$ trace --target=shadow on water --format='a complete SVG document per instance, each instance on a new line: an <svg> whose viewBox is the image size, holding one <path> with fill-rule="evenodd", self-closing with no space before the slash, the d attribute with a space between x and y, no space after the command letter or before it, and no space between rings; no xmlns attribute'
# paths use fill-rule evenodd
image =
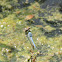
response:
<svg viewBox="0 0 62 62"><path fill-rule="evenodd" d="M34 22L35 22L34 25L41 25L42 27L40 27L40 29L44 34L45 36L50 37L54 37L62 34L62 30L58 28L62 27L62 21L54 20L56 21L49 21L45 19L43 19L43 21L39 18L37 19L35 19ZM44 27L47 26L50 25L50 27L53 27L57 30L47 31Z"/></svg>
<svg viewBox="0 0 62 62"><path fill-rule="evenodd" d="M41 18L37 18L39 19L34 19L34 25L42 25L43 26L50 25L51 27L58 28L62 27L62 21L58 20L60 21L57 20L53 21L48 21L47 19L43 19L43 20L42 22Z"/></svg>
<svg viewBox="0 0 62 62"><path fill-rule="evenodd" d="M38 19L34 19L34 25L43 25L42 20L41 22L39 17Z"/></svg>
<svg viewBox="0 0 62 62"><path fill-rule="evenodd" d="M40 20L42 19L40 18L32 20L34 21L34 25L42 25L44 27L47 25L43 22L45 21Z"/></svg>
<svg viewBox="0 0 62 62"><path fill-rule="evenodd" d="M45 32L44 35L46 35L48 37L53 37L58 36L62 34L62 30L60 29L55 29L57 30L53 30L50 32Z"/></svg>
<svg viewBox="0 0 62 62"><path fill-rule="evenodd" d="M62 35L62 30L60 29L53 30L48 32L48 30L47 32L44 28L40 28L40 29L43 33L43 34L49 38L49 37L53 37L57 36Z"/></svg>
<svg viewBox="0 0 62 62"><path fill-rule="evenodd" d="M49 21L46 19L43 20L47 23L45 24L47 24L51 26L52 27L58 28L62 27L62 21L58 20L60 21L57 20L53 21Z"/></svg>

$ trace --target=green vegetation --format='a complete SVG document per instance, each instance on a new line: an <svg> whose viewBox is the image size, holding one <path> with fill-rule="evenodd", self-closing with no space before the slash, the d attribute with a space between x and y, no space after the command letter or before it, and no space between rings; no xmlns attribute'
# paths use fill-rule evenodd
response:
<svg viewBox="0 0 62 62"><path fill-rule="evenodd" d="M32 62L36 62L34 61L39 62L62 62L62 23L61 25L62 21L62 15L59 11L59 8L55 8L53 7L50 11L46 10L50 7L48 7L45 9L40 8L40 3L38 2L34 2L30 4L32 5L22 8L22 9L16 7L19 6L19 3L18 5L17 0L4 0L2 4L1 2L3 1L1 0L0 3L1 3L0 6L4 7L3 8L1 12L0 13L0 62L30 62L30 60L32 60ZM30 43L25 35L25 28L28 28L26 27L31 27L31 30L33 35L33 39L37 47L37 50L34 49L34 51ZM41 23L44 23L40 25L38 24L39 22L39 20L36 25L36 21L33 20L38 20L36 19L40 19L40 24ZM29 15L34 15L32 16L34 17L29 20L27 20ZM42 15L43 12L44 16L39 16L39 11ZM14 2L14 6L17 6L15 7L17 8L12 7L11 3L12 5ZM50 15L49 14L49 13L53 15L52 16ZM34 58L32 59L30 58Z"/></svg>

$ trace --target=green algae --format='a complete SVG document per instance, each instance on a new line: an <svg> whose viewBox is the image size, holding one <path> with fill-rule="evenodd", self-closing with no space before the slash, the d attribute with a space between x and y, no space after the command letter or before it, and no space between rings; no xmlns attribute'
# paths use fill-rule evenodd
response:
<svg viewBox="0 0 62 62"><path fill-rule="evenodd" d="M21 10L19 9L17 10L17 8L13 14L9 14L8 17L1 19L0 22L1 23L0 26L0 62L28 62L28 60L32 55L34 59L35 55L36 57L36 62L46 62L44 61L49 62L59 62L59 61L61 62L62 61L61 57L62 59L62 34L61 36L60 32L58 36L56 31L53 31L54 30L58 29L55 27L53 27L46 23L44 20L39 20L44 22L42 23L45 25L41 25L41 27L38 26L38 27L34 24L33 24L30 22L29 21L30 25L28 25L25 19L26 16L29 15L34 14L35 16L35 18L31 20L33 20L39 18L38 13L39 9L40 11L42 10L43 12L43 13L48 11L44 9L43 9L40 8L39 3L36 2L31 5L32 6L26 7L28 8L26 11L26 8L21 9ZM27 38L26 38L24 30L26 30L24 29L28 27L31 27L31 30L33 35L33 39L36 45L38 50L33 50L31 45ZM54 16L49 16L49 15L42 18L43 17L40 17L41 19L46 18L49 22L51 19L51 21L56 19L57 20L61 20L62 16L59 12L58 10L58 12L54 12L53 15ZM18 11L18 10L22 13L18 14L15 13L17 11ZM51 34L48 32L55 33L54 35ZM53 35L52 36L48 36L50 37L47 36L49 35ZM46 35L44 34L47 33L48 35ZM35 6L35 10L34 8ZM53 32L51 32L52 30Z"/></svg>

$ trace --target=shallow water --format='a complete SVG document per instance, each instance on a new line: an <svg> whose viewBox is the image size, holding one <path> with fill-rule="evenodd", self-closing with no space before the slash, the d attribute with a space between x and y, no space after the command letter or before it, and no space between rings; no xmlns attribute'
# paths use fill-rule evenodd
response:
<svg viewBox="0 0 62 62"><path fill-rule="evenodd" d="M61 57L62 59L62 21L61 16L62 14L58 11L59 12L54 11L56 10L55 7L57 8L59 6L56 6L57 2L59 5L60 1L60 0L59 1L58 3L58 0L48 0L46 1L45 2L41 4L42 3L36 3L36 4L40 5L40 10L36 10L31 8L33 8L31 4L31 7L30 4L26 6L22 4L22 8L24 9L18 9L21 13L19 14L14 14L14 13L7 15L9 16L0 21L2 24L0 25L4 25L1 27L0 26L1 31L0 29L0 61L3 62L28 62L29 58L31 61L31 56L34 59L36 56L36 61L39 62L58 62L62 61ZM25 31L23 30L27 27L31 27L31 31L33 35L33 39L35 44L37 48L37 50L34 49L34 51L29 41L25 35ZM34 18L29 21L25 20L25 17L28 15L30 15L33 14L36 16ZM53 8L53 10L50 12L53 12L53 14L46 10L51 10ZM35 3L34 3L33 3L35 8L39 8L37 7L36 7ZM35 22L33 23L29 22L32 21L31 20ZM28 0L31 2L35 0L30 1L32 0ZM50 7L47 8L48 4ZM6 24L3 24L4 23L2 22L6 22ZM20 15L22 14L22 18ZM54 2L55 4L52 3ZM44 12L41 11L43 10ZM50 21L49 19L50 16ZM54 6L54 8L52 7ZM44 10L45 8L45 12ZM31 9L31 13L30 12ZM18 16L15 16L16 15ZM61 17L58 17L59 16Z"/></svg>

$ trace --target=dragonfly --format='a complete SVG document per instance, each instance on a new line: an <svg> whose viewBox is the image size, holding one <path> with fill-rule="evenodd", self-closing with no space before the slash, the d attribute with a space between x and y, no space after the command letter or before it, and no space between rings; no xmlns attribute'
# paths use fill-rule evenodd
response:
<svg viewBox="0 0 62 62"><path fill-rule="evenodd" d="M32 33L30 32L28 32L28 37L29 39L32 43L34 47L35 49L36 47L36 46L34 42L32 37Z"/></svg>

